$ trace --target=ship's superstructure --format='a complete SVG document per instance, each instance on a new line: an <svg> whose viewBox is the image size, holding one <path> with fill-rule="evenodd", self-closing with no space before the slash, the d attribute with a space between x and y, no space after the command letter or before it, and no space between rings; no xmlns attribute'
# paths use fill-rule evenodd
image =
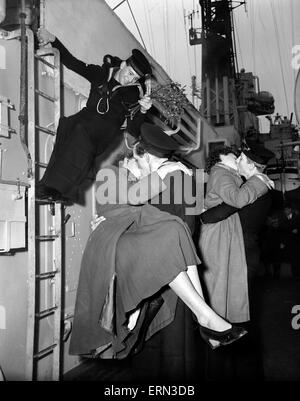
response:
<svg viewBox="0 0 300 401"><path fill-rule="evenodd" d="M163 69L143 48L104 0L0 0L0 381L2 368L7 380L57 380L81 362L81 358L68 355L69 337L72 327L76 293L82 253L91 231L90 223L96 213L94 177L89 176L85 183L85 197L80 205L38 201L35 196L35 186L44 173L53 149L59 117L74 115L85 106L89 91L89 82L61 65L59 53L51 47L40 48L35 37L38 27L43 26L59 38L76 57L89 63L101 64L105 54L113 54L125 59L134 47L145 52L153 67L153 84L166 85L173 81ZM299 150L298 131L289 118L270 117L270 134L259 133L258 116L268 116L274 112L274 98L269 92L261 91L258 77L237 67L232 15L236 4L241 5L245 3L228 0L200 0L202 28L194 27L192 15L189 33L190 45L202 45L201 107L199 111L188 101L177 127L165 121L163 104L155 100L149 115L153 122L173 132L174 137L183 147L193 149L190 153L182 152L181 159L192 168L200 170L198 188L203 188L204 180L203 169L207 155L214 147L226 144L240 146L244 142L256 142L273 151L276 155L270 162L268 173L275 179L276 189L285 192L299 187ZM101 168L127 145L123 140L115 150L97 162ZM198 213L203 209L203 190L197 200Z"/></svg>
<svg viewBox="0 0 300 401"><path fill-rule="evenodd" d="M236 2L228 0L199 0L201 10L202 28L195 27L193 22L194 12L189 15L190 22L189 37L191 46L202 45L202 96L201 113L217 133L217 137L210 147L217 146L224 144L241 146L243 142L248 145L262 146L274 153L274 157L269 160L267 172L274 179L276 190L281 192L283 197L286 191L297 189L299 185L299 135L297 127L292 123L293 114L289 117L282 117L277 114L272 117L275 109L273 94L260 88L259 77L250 72L246 72L244 68L239 69L236 56L235 35L233 21L234 9L247 3L244 1ZM260 132L258 116L265 116L270 122L270 129L268 133ZM295 92L295 109L297 104L297 82Z"/></svg>
<svg viewBox="0 0 300 401"><path fill-rule="evenodd" d="M85 105L89 91L89 83L61 65L58 51L51 47L39 48L35 35L39 26L43 26L59 38L76 57L89 63L101 64L105 54L114 54L125 59L134 47L142 49L139 43L105 2L97 0L46 0L0 1L0 52L1 56L0 83L1 130L0 147L0 365L8 380L58 380L65 373L81 362L80 358L69 355L68 351L81 258L86 242L91 231L90 223L95 213L95 202L93 177L89 176L85 183L85 199L79 204L66 204L38 201L35 196L35 185L44 173L54 145L59 117L75 114ZM186 147L199 147L204 128L209 126L189 101L175 135L178 142ZM171 78L151 56L147 55L153 67L153 82L162 85L170 84ZM161 104L155 101L150 114L152 121L169 129L173 128L165 124ZM111 154L99 161L100 166L110 162ZM113 154L119 153L125 145L123 141Z"/></svg>
<svg viewBox="0 0 300 401"><path fill-rule="evenodd" d="M219 136L225 143L238 145L255 131L259 131L257 116L274 113L274 100L272 95L268 92L260 90L259 79L251 73L242 69L238 71L233 20L233 13L235 8L245 4L245 2L234 2L226 0L200 0L202 25L201 29L193 27L193 18L191 13L191 26L189 31L190 45L201 45L202 49L202 96L201 113L215 129Z"/></svg>

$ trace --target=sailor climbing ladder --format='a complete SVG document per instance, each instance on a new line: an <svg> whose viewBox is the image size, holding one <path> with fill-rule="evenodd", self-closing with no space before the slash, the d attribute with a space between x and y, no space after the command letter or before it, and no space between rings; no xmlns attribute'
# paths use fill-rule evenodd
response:
<svg viewBox="0 0 300 401"><path fill-rule="evenodd" d="M48 138L54 139L56 132L60 115L60 63L59 52L52 48L42 48L35 52L34 47L34 37L32 32L27 30L27 65L28 77L27 81L28 101L28 147L31 157L32 173L30 179L30 187L28 193L28 253L29 257L28 270L28 307L26 353L26 380L59 380L60 376L62 296L62 244L63 226L62 221L63 205L59 203L40 201L35 198L35 188L36 184L43 174L47 165L46 150L42 156L42 144L47 148ZM41 99L48 104L47 109L53 111L52 123L45 126L41 122ZM41 89L43 78L47 80L48 87L52 81L53 90L50 94ZM41 72L41 65L45 69L51 70L50 76L43 76ZM41 134L47 137L43 142ZM49 128L50 124L53 129Z"/></svg>

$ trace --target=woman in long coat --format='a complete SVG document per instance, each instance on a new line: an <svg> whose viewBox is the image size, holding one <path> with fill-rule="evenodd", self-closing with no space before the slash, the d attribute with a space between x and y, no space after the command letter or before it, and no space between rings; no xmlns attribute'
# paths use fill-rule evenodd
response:
<svg viewBox="0 0 300 401"><path fill-rule="evenodd" d="M232 322L244 322L249 320L249 306L248 293L247 270L242 228L238 214L236 213L218 223L202 224L199 243L204 269L203 276L211 307L222 316ZM205 198L205 208L208 209L224 202L234 207L241 208L253 202L268 191L268 178L263 174L252 175L244 184L237 170L237 155L231 147L224 147L213 152L207 160L207 171L209 175Z"/></svg>
<svg viewBox="0 0 300 401"><path fill-rule="evenodd" d="M70 354L106 357L121 359L129 355L137 340L140 328L143 322L144 304L151 296L162 295L163 303L150 325L148 331L148 337L165 327L174 319L178 295L195 315L199 323L200 335L213 347L229 344L238 339L246 333L244 329L232 326L213 311L204 301L198 276L195 275L196 265L200 263L188 227L179 217L160 210L145 202L165 189L163 180L167 174L178 169L187 172L187 168L180 163L168 162L166 157L155 157L159 144L162 155L179 145L158 128L149 124L142 126L142 142L135 149L136 162L133 158L121 168L108 168L99 172L97 178L99 186L96 195L102 216L101 221L90 237L83 255L76 302L73 331L70 346ZM131 316L138 316L134 325L131 320Z"/></svg>

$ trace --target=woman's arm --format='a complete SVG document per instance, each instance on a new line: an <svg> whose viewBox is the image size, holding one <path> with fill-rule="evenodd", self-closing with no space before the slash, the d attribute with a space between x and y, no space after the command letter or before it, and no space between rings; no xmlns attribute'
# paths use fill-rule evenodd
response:
<svg viewBox="0 0 300 401"><path fill-rule="evenodd" d="M181 170L190 175L192 174L188 168L179 162L165 162L158 170L138 180L131 176L129 170L123 167L119 168L112 166L99 170L96 179L97 184L96 199L99 204L118 204L141 205L146 203L151 199L167 189L167 186L163 180L167 175L173 171Z"/></svg>
<svg viewBox="0 0 300 401"><path fill-rule="evenodd" d="M164 183L162 178L159 176L158 172L154 172L136 182L128 182L128 188L127 195L124 190L120 196L120 203L127 203L133 205L141 205L147 203L151 199L156 196L160 193L164 191L167 187ZM124 199L124 195L125 195L127 199Z"/></svg>
<svg viewBox="0 0 300 401"><path fill-rule="evenodd" d="M204 212L199 215L201 223L204 224L209 224L216 223L223 220L227 218L238 211L240 209L222 202L221 204L214 207L210 208Z"/></svg>
<svg viewBox="0 0 300 401"><path fill-rule="evenodd" d="M221 174L218 178L214 185L214 189L213 191L219 195L223 202L227 203L227 204L238 208L242 208L248 204L252 203L259 197L263 195L268 191L268 187L262 180L255 176L253 176L246 181L243 185L239 187L234 178L230 172L225 171L225 173Z"/></svg>
<svg viewBox="0 0 300 401"><path fill-rule="evenodd" d="M169 188L163 181L169 174L174 172L181 171L191 176L193 172L189 169L181 162L165 161L158 169L157 171L153 172L132 185L131 186L129 182L129 187L128 196L129 204L134 204L136 205L145 203L159 194Z"/></svg>
<svg viewBox="0 0 300 401"><path fill-rule="evenodd" d="M97 202L102 205L107 204L115 205L119 204L140 205L145 204L150 199L166 189L166 185L156 171L147 176L139 180L133 178L130 174L129 170L125 168L119 168L112 166L99 170L96 179L97 185L96 198Z"/></svg>

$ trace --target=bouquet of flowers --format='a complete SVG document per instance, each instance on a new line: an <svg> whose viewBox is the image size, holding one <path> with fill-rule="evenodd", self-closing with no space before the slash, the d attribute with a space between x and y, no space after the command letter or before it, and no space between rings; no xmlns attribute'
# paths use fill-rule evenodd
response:
<svg viewBox="0 0 300 401"><path fill-rule="evenodd" d="M184 113L184 109L189 103L184 92L186 87L182 87L179 83L174 82L170 82L166 84L159 84L148 79L146 87L147 88L146 95L151 97L151 99L159 105L159 110L165 119L166 124L170 123L171 125L175 124L179 122ZM132 118L140 108L140 105L137 103L130 108L131 116Z"/></svg>
<svg viewBox="0 0 300 401"><path fill-rule="evenodd" d="M172 123L180 121L180 120L184 113L184 109L189 103L184 92L186 87L181 87L180 83L172 82L163 85L157 84L152 88L151 97L154 101L158 102L162 108L161 112L165 118L165 123Z"/></svg>

